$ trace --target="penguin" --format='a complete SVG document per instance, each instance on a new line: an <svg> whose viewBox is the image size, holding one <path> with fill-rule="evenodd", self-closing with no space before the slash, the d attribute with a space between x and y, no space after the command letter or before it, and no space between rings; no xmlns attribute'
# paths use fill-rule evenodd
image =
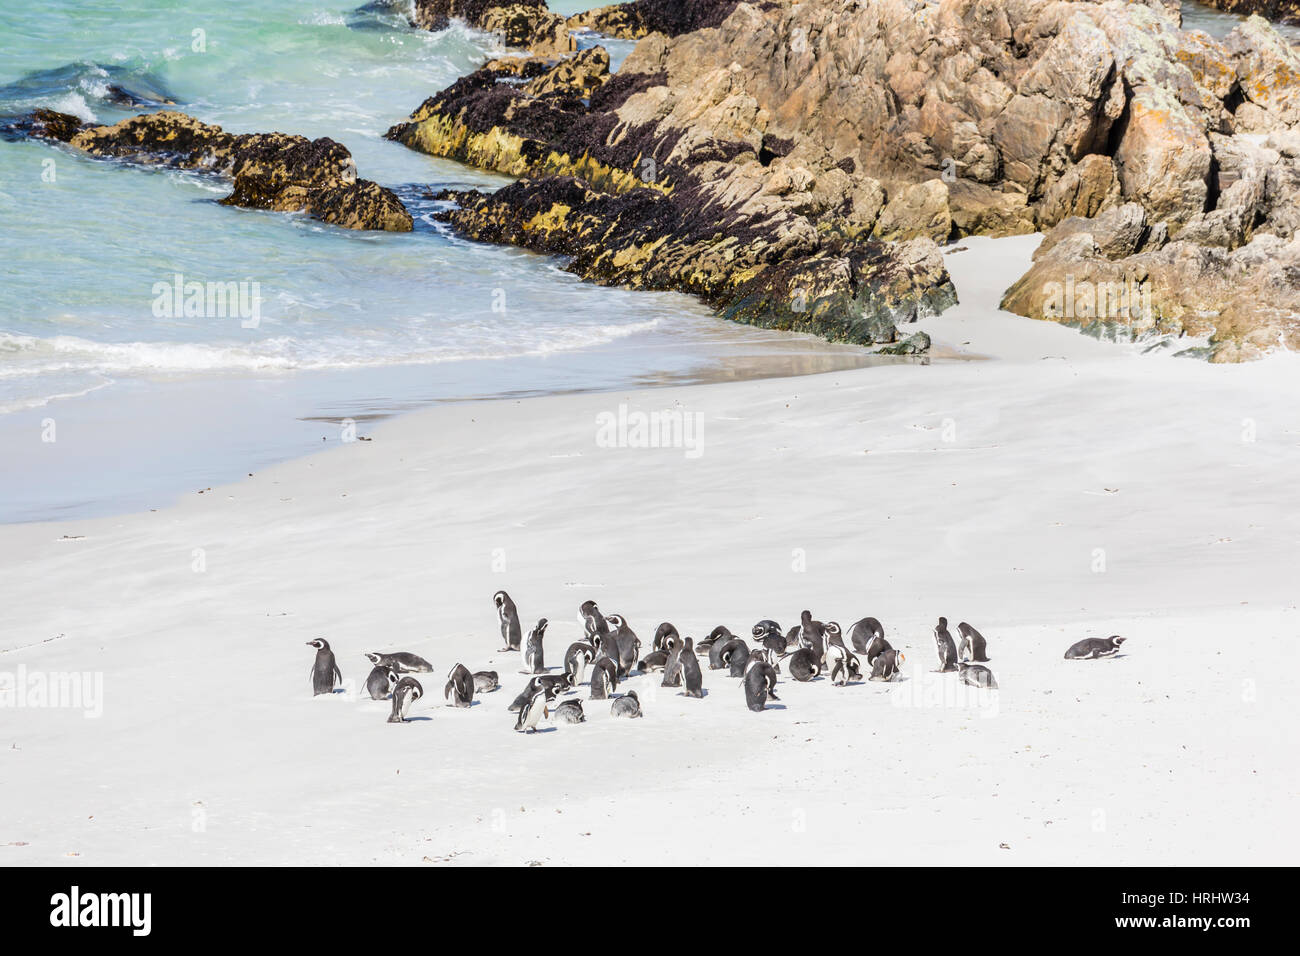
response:
<svg viewBox="0 0 1300 956"><path fill-rule="evenodd" d="M547 619L541 618L529 633L525 644L523 657L524 667L521 672L527 674L539 674L545 672L543 653L543 639L548 623Z"/></svg>
<svg viewBox="0 0 1300 956"><path fill-rule="evenodd" d="M681 685L681 657L684 644L679 638L670 638L665 644L665 649L668 654L664 669L664 675L661 686L666 687L677 687Z"/></svg>
<svg viewBox="0 0 1300 956"><path fill-rule="evenodd" d="M799 647L802 630L801 626L796 625L786 633L786 652L791 652Z"/></svg>
<svg viewBox="0 0 1300 956"><path fill-rule="evenodd" d="M400 673L427 673L432 672L433 668L431 664L421 657L412 653L406 652L383 653L379 652L369 652L364 655L372 664L388 669L392 669Z"/></svg>
<svg viewBox="0 0 1300 956"><path fill-rule="evenodd" d="M505 645L500 651L516 651L520 649L521 639L521 627L515 603L504 590L496 592L493 596L493 601L498 613L501 637Z"/></svg>
<svg viewBox="0 0 1300 956"><path fill-rule="evenodd" d="M980 632L966 622L961 622L958 626L960 638L958 649L958 660L981 662L988 662L986 642Z"/></svg>
<svg viewBox="0 0 1300 956"><path fill-rule="evenodd" d="M893 650L892 645L881 634L873 637L868 641L865 656L869 665L873 665L877 657L886 651Z"/></svg>
<svg viewBox="0 0 1300 956"><path fill-rule="evenodd" d="M790 657L789 674L795 680L801 682L808 682L821 675L822 665L820 659L811 647L802 647L794 652Z"/></svg>
<svg viewBox="0 0 1300 956"><path fill-rule="evenodd" d="M553 692L549 687L541 686L536 689L530 697L528 701L520 710L514 729L519 732L530 733L535 732L539 722L548 715L547 705L553 698Z"/></svg>
<svg viewBox="0 0 1300 956"><path fill-rule="evenodd" d="M728 669L729 677L742 677L751 655L750 649L744 640L738 638L734 638L721 648L720 656L723 663Z"/></svg>
<svg viewBox="0 0 1300 956"><path fill-rule="evenodd" d="M593 665L589 684L590 688L590 699L597 700L608 699L610 695L616 688L618 682L617 677L617 668L614 662L608 657L601 657Z"/></svg>
<svg viewBox="0 0 1300 956"><path fill-rule="evenodd" d="M486 693L496 691L499 687L499 674L495 671L482 671L473 673L474 687L475 693Z"/></svg>
<svg viewBox="0 0 1300 956"><path fill-rule="evenodd" d="M998 689L998 685L991 671L986 667L976 664L960 663L958 666L959 676L962 682L972 686L993 689Z"/></svg>
<svg viewBox="0 0 1300 956"><path fill-rule="evenodd" d="M739 640L727 631L725 637L721 636L712 640L707 649L709 670L718 670L727 667L727 660L723 655L725 649L732 645L732 641ZM723 630L724 628L714 630Z"/></svg>
<svg viewBox="0 0 1300 956"><path fill-rule="evenodd" d="M422 685L413 677L402 677L395 686L392 695L392 709L388 718L389 723L399 723L406 722L408 713L413 703L424 695Z"/></svg>
<svg viewBox="0 0 1300 956"><path fill-rule="evenodd" d="M338 667L333 653L327 641L323 639L316 639L304 643L317 649L314 663L311 673L311 678L314 696L332 693L336 684L342 682L341 672Z"/></svg>
<svg viewBox="0 0 1300 956"><path fill-rule="evenodd" d="M779 700L775 692L777 679L775 671L764 659L761 653L757 651L752 652L751 657L744 671L742 682L748 709L754 712L761 712L766 708L767 699Z"/></svg>
<svg viewBox="0 0 1300 956"><path fill-rule="evenodd" d="M472 705L475 688L475 680L470 671L462 664L458 664L448 673L448 678L444 691L445 698L451 700L453 706L465 708Z"/></svg>
<svg viewBox="0 0 1300 956"><path fill-rule="evenodd" d="M612 629L612 644L620 678L626 677L635 666L641 645L639 639L620 614L606 615L606 622Z"/></svg>
<svg viewBox="0 0 1300 956"><path fill-rule="evenodd" d="M573 687L582 683L588 666L595 656L595 648L590 644L583 642L574 642L566 651L564 659L564 671L571 677Z"/></svg>
<svg viewBox="0 0 1300 956"><path fill-rule="evenodd" d="M824 629L827 646L835 645L846 649L843 638L842 630L837 622L832 621L824 623Z"/></svg>
<svg viewBox="0 0 1300 956"><path fill-rule="evenodd" d="M375 666L367 677L365 688L371 699L378 700L386 699L391 692L398 679L396 672L392 669L379 666Z"/></svg>
<svg viewBox="0 0 1300 956"><path fill-rule="evenodd" d="M563 702L550 713L556 723L575 724L586 721L581 701L576 699Z"/></svg>
<svg viewBox="0 0 1300 956"><path fill-rule="evenodd" d="M859 620L852 625L849 635L851 647L855 652L866 655L869 663L875 658L870 652L870 648L875 639L884 642L884 628L877 619L869 616Z"/></svg>
<svg viewBox="0 0 1300 956"><path fill-rule="evenodd" d="M536 682L537 686L543 686L551 688L557 697L560 693L566 693L571 691L574 686L570 680L570 675L566 673L564 674L546 674L540 675L534 678Z"/></svg>
<svg viewBox="0 0 1300 956"><path fill-rule="evenodd" d="M623 695L613 700L611 707L611 713L613 717L636 718L643 717L638 696L635 691L628 691Z"/></svg>
<svg viewBox="0 0 1300 956"><path fill-rule="evenodd" d="M947 627L947 621L946 617L940 617L934 631L939 663L939 672L953 672L957 670L957 658L956 647Z"/></svg>
<svg viewBox="0 0 1300 956"><path fill-rule="evenodd" d="M652 652L659 652L665 650L665 642L670 638L675 638L680 642L680 636L678 631L675 626L668 622L663 622L657 627L652 643Z"/></svg>
<svg viewBox="0 0 1300 956"><path fill-rule="evenodd" d="M695 648L697 654L710 656L714 647L735 637L725 625L719 625L713 629L707 637L696 643Z"/></svg>
<svg viewBox="0 0 1300 956"><path fill-rule="evenodd" d="M1098 638L1091 638L1080 641L1070 647L1063 656L1068 660L1095 659L1113 656L1119 652L1120 646L1126 639L1116 635L1104 639Z"/></svg>
<svg viewBox="0 0 1300 956"><path fill-rule="evenodd" d="M900 666L905 660L905 655L891 648L877 655L872 664L872 671L869 681L893 681L899 673Z"/></svg>
<svg viewBox="0 0 1300 956"><path fill-rule="evenodd" d="M754 625L751 632L752 636L757 643L779 654L783 654L787 648L787 642L778 624L774 621L765 619Z"/></svg>
<svg viewBox="0 0 1300 956"><path fill-rule="evenodd" d="M694 651L692 638L686 637L679 658L679 665L685 696L695 698L703 698L702 675L697 656Z"/></svg>
<svg viewBox="0 0 1300 956"><path fill-rule="evenodd" d="M595 602L589 600L580 605L579 612L579 620L584 626L584 632L589 642L598 646L595 638L610 634L608 624Z"/></svg>
<svg viewBox="0 0 1300 956"><path fill-rule="evenodd" d="M861 679L860 663L857 657L840 643L833 643L828 645L827 652L828 663L831 671L831 681L833 686L845 686L852 680Z"/></svg>
<svg viewBox="0 0 1300 956"><path fill-rule="evenodd" d="M824 661L826 635L824 626L821 622L812 620L810 611L804 610L801 615L801 622L799 642L802 647L812 650L814 658L820 666Z"/></svg>
<svg viewBox="0 0 1300 956"><path fill-rule="evenodd" d="M640 661L637 666L639 671L644 674L664 669L667 663L668 657L668 653L664 651L652 651L647 657Z"/></svg>
<svg viewBox="0 0 1300 956"><path fill-rule="evenodd" d="M533 696L541 685L535 676L527 683L522 691L516 697L508 708L508 712L517 712L526 707Z"/></svg>

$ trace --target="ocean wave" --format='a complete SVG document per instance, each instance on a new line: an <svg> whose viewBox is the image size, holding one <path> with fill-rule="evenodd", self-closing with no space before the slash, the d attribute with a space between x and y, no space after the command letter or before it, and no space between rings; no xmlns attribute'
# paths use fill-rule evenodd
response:
<svg viewBox="0 0 1300 956"><path fill-rule="evenodd" d="M489 338L494 330L473 328L470 341L449 347L382 337L372 329L352 336L305 340L285 336L262 339L251 345L225 343L145 342L105 343L68 335L45 337L0 332L0 381L74 372L110 374L188 374L234 372L275 372L431 364L442 362L496 360L554 354L604 345L658 328L662 320L653 318L627 324L495 330L500 337L494 342Z"/></svg>

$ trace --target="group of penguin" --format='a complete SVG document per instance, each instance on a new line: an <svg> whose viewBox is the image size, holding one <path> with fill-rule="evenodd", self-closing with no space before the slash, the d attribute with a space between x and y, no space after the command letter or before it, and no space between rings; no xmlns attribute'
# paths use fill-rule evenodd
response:
<svg viewBox="0 0 1300 956"><path fill-rule="evenodd" d="M539 619L524 640L516 605L504 590L493 595L505 651L522 651L523 672L532 677L510 706L517 732L533 733L544 717L571 724L585 721L581 700L565 700L552 711L550 703L587 680L590 700L611 700L613 717L640 718L640 700L634 690L612 697L618 685L636 670L641 674L663 672L662 687L680 687L685 697L703 698L701 658L707 658L710 670L727 670L730 676L741 678L747 707L757 713L765 709L769 700L778 700L775 689L783 661L792 680L806 683L828 672L832 685L842 686L863 678L861 654L870 670L867 680L893 682L906 658L885 639L883 626L875 617L865 617L850 627L847 645L839 623L815 621L808 609L802 612L800 624L785 632L773 619L760 620L750 631L755 647L720 625L697 644L666 621L657 627L649 653L639 660L642 643L620 614L603 615L594 601L585 601L578 610L585 637L566 649L562 673L548 674L544 662L545 618ZM421 683L408 674L433 672L429 662L410 652L364 654L373 666L364 687L372 699L393 701L388 722L404 723L413 703L425 694ZM962 682L979 688L998 689L997 681L987 666L987 641L974 626L961 621L956 642L949 631L947 618L940 617L934 631L940 673L955 672ZM458 662L449 674L443 695L453 706L470 707L475 694L495 691L500 687L497 671L473 672ZM330 693L343 678L327 641L318 639L306 643L318 649L311 676L315 695ZM1080 640L1066 651L1065 659L1095 659L1117 655L1123 636Z"/></svg>

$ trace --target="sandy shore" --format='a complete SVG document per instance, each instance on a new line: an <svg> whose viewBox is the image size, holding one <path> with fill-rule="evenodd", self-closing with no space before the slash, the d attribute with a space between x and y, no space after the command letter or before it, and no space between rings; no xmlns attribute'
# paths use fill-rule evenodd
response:
<svg viewBox="0 0 1300 956"><path fill-rule="evenodd" d="M948 258L964 304L925 327L945 345L995 360L871 368L800 378L446 406L398 418L360 440L188 498L174 508L122 518L0 527L0 672L100 674L102 714L33 705L0 710L0 864L271 863L657 863L1282 864L1296 859L1294 698L1300 525L1294 503L1300 466L1300 381L1292 355L1236 367L1147 355L992 311L1006 274L1020 274L1033 240L975 243ZM507 588L527 622L548 616L547 662L558 667L583 599L624 615L647 643L661 619L698 638L720 623L743 635L761 617L792 626L802 608L846 626L871 613L908 657L907 681L838 687L782 681L782 706L750 714L736 681L706 669L703 701L634 676L646 719L615 722L601 702L587 704L588 723L529 736L514 733L507 705L526 679L499 645L491 594ZM312 699L307 679L313 636L330 639L349 681L364 681L367 649L411 649L434 662L411 724L387 725L387 705L344 694ZM982 629L1001 691L960 693L950 675L936 675L931 627L939 614ZM622 413L681 411L697 430L691 448L601 447L597 422ZM443 706L442 683L455 662L502 672L503 688L465 711ZM1074 640L1115 633L1128 637L1126 656L1092 663L1061 660Z"/></svg>

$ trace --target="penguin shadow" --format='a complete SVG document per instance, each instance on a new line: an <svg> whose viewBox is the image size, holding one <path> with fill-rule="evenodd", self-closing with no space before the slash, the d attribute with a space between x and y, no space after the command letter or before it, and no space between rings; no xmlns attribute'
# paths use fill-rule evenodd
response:
<svg viewBox="0 0 1300 956"><path fill-rule="evenodd" d="M406 723L431 721L433 719L428 716L408 716L404 722Z"/></svg>
<svg viewBox="0 0 1300 956"><path fill-rule="evenodd" d="M560 729L556 726L552 725L551 726L539 727L535 728L530 734L526 734L526 736L530 736L540 734L546 734L556 732Z"/></svg>
<svg viewBox="0 0 1300 956"><path fill-rule="evenodd" d="M711 694L708 688L702 688L700 698L692 698L695 699L702 699L706 698ZM675 696L685 698L689 696L683 690Z"/></svg>
<svg viewBox="0 0 1300 956"><path fill-rule="evenodd" d="M782 703L776 703L774 704L770 703L765 706L764 710L783 711L787 709L786 705Z"/></svg>

